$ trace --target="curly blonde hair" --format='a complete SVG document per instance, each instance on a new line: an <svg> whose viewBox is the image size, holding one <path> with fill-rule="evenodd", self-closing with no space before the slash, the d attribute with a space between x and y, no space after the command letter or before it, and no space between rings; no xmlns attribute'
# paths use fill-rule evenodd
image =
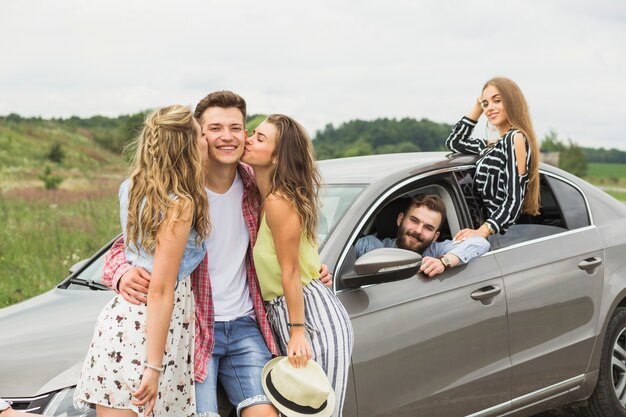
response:
<svg viewBox="0 0 626 417"><path fill-rule="evenodd" d="M270 177L270 183L269 194L282 196L293 204L299 216L302 229L310 242L316 242L318 219L319 189L321 185L321 176L316 165L313 147L311 140L303 127L291 117L280 114L270 114L266 120L277 128L277 142L273 154L276 159L276 163Z"/></svg>
<svg viewBox="0 0 626 417"><path fill-rule="evenodd" d="M208 199L204 186L200 154L196 141L196 133L193 128L193 114L190 108L180 105L172 105L155 111L146 117L143 129L133 145L136 149L129 178L131 182L129 194L127 233L127 246L131 242L144 248L150 255L156 250L158 231L166 220L164 215L168 209L174 209L172 221L190 220L182 218L182 213L193 211L193 226L198 234L197 243L206 238L210 231Z"/></svg>

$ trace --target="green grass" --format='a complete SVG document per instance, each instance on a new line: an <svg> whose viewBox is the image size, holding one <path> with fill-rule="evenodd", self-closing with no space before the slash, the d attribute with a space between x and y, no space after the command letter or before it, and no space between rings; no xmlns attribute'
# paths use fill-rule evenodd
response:
<svg viewBox="0 0 626 417"><path fill-rule="evenodd" d="M621 187L626 188L626 164L602 163L588 163L588 169L585 179L595 185Z"/></svg>
<svg viewBox="0 0 626 417"><path fill-rule="evenodd" d="M52 288L68 275L68 269L79 260L89 257L120 231L117 189L125 171L120 155L106 149L94 140L94 131L78 127L69 127L57 121L26 121L16 123L0 119L0 308L37 295ZM52 174L63 178L59 190L45 190L40 176L48 166ZM61 148L64 157L58 162L50 161L49 153L55 144Z"/></svg>
<svg viewBox="0 0 626 417"><path fill-rule="evenodd" d="M0 229L0 308L37 295L52 288L68 275L68 269L77 261L90 256L120 231L117 191L118 180L94 181L91 188L80 190L60 190L52 191L39 188L15 188L0 194L0 215L3 220L3 225Z"/></svg>

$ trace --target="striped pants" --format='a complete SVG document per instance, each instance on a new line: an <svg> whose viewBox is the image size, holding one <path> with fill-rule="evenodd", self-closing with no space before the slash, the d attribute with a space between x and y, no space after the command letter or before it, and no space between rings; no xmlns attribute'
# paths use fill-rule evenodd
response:
<svg viewBox="0 0 626 417"><path fill-rule="evenodd" d="M336 417L341 417L347 386L347 382L354 337L351 323L348 314L332 290L324 286L317 278L303 288L304 297L306 329L310 339L313 359L324 369L336 393L336 408L331 416ZM290 334L287 324L289 320L286 298L282 296L266 303L266 307L269 320L277 340L282 355L286 355Z"/></svg>

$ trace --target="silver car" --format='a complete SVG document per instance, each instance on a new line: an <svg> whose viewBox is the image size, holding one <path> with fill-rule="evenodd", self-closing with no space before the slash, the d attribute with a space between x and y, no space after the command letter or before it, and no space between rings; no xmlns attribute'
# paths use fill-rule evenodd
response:
<svg viewBox="0 0 626 417"><path fill-rule="evenodd" d="M491 237L491 251L465 265L451 269L431 280L417 273L419 255L406 256L396 249L355 259L354 244L359 237L373 233L381 237L393 237L397 233L395 219L412 195L423 193L437 194L445 201L448 215L439 239L451 238L461 227L477 227L483 222L480 200L471 190L475 158L437 153L414 153L348 158L318 162L326 183L323 193L319 235L321 258L335 274L335 291L350 314L355 333L350 382L344 410L345 416L530 416L551 408L576 403L588 416L626 416L626 206L591 185L559 169L541 165L541 215L523 216L505 234ZM52 291L0 311L0 396L15 401L15 407L58 416L78 416L71 406L72 392L100 309L114 295L99 283L107 245Z"/></svg>

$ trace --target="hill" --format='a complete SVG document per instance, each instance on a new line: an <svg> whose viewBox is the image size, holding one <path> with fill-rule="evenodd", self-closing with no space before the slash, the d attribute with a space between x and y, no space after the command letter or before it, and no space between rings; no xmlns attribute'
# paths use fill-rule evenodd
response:
<svg viewBox="0 0 626 417"><path fill-rule="evenodd" d="M39 118L22 118L17 115L10 115L5 117L0 117L0 189L5 189L33 185L46 170L65 179L88 178L116 173L122 174L124 169L120 154L120 149L130 136L129 129L131 116L122 116L114 119L97 116L89 119L72 118L47 120Z"/></svg>

